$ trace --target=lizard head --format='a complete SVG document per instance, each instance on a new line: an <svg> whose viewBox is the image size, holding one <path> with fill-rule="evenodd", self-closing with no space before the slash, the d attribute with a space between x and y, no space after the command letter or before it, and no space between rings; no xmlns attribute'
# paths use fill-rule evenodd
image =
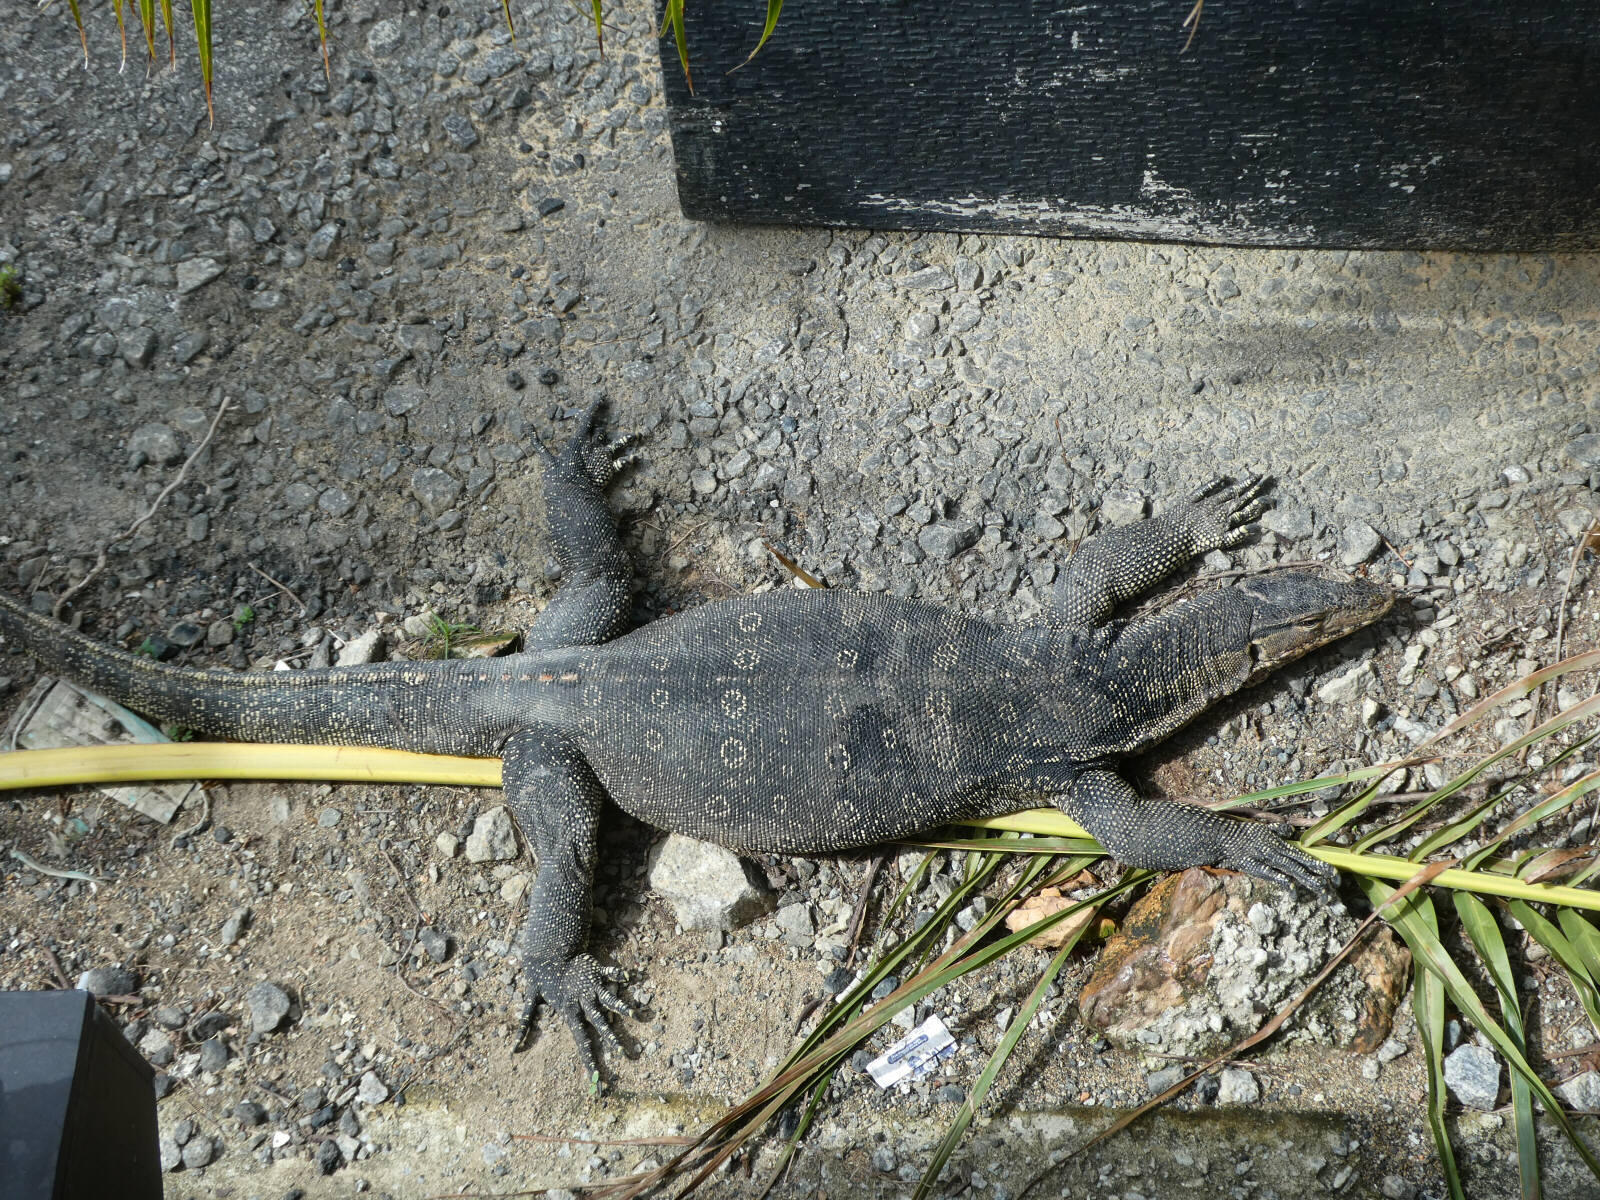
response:
<svg viewBox="0 0 1600 1200"><path fill-rule="evenodd" d="M1249 646L1253 662L1250 677L1251 683L1279 667L1380 618L1393 606L1395 595L1388 587L1362 579L1329 579L1314 575L1288 573L1258 576L1235 586L1251 603Z"/></svg>

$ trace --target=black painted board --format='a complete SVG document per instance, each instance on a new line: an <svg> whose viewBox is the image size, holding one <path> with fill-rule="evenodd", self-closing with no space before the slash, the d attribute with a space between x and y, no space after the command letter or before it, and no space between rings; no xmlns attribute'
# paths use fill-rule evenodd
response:
<svg viewBox="0 0 1600 1200"><path fill-rule="evenodd" d="M160 1200L162 1190L153 1072L87 991L0 992L0 1197L8 1200Z"/></svg>
<svg viewBox="0 0 1600 1200"><path fill-rule="evenodd" d="M670 35L660 44L681 204L690 218L724 221L1130 238L1248 245L1546 250L1600 248L1600 3L1595 0L1302 0L1208 0L1193 45L1185 53L1187 0L1061 4L932 0L790 0L770 42L747 66L739 67L758 40L766 6L757 0L699 0L688 6L693 95L687 88Z"/></svg>

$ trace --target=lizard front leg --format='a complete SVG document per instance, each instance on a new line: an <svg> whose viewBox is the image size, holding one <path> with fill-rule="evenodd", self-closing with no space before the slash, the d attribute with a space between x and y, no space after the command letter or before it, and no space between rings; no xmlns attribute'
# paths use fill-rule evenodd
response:
<svg viewBox="0 0 1600 1200"><path fill-rule="evenodd" d="M629 617L632 569L604 492L631 460L632 435L606 437L599 426L605 403L599 400L585 411L571 439L557 455L538 445L543 464L544 516L548 543L562 570L561 584L553 598L531 627L525 640L525 650L601 644L624 631Z"/></svg>
<svg viewBox="0 0 1600 1200"><path fill-rule="evenodd" d="M1192 805L1142 797L1116 772L1102 767L1089 769L1076 776L1068 791L1053 797L1055 805L1090 832L1115 858L1130 866L1158 870L1177 870L1195 866L1221 867L1240 871L1288 888L1297 884L1330 899L1335 870L1304 852L1259 823L1228 816Z"/></svg>
<svg viewBox="0 0 1600 1200"><path fill-rule="evenodd" d="M540 1000L562 1016L573 1035L589 1086L598 1084L598 1072L590 1040L590 1030L618 1055L624 1053L602 1010L632 1015L632 1010L606 983L621 978L621 972L603 966L586 951L598 825L606 797L600 783L578 749L560 734L537 730L514 734L502 748L504 789L522 833L539 855L538 869L519 943L528 991L516 1050L526 1044Z"/></svg>
<svg viewBox="0 0 1600 1200"><path fill-rule="evenodd" d="M1105 621L1118 604L1151 589L1185 563L1212 550L1235 546L1249 537L1248 526L1268 505L1261 495L1269 481L1263 476L1249 476L1236 482L1217 480L1196 492L1187 503L1145 521L1104 531L1084 544L1065 567L1055 590L1053 623L1064 628L1089 628Z"/></svg>

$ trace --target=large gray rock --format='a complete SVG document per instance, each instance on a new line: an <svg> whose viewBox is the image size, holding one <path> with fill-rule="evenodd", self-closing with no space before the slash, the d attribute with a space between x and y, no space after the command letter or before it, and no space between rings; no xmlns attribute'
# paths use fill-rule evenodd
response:
<svg viewBox="0 0 1600 1200"><path fill-rule="evenodd" d="M1260 1098L1260 1090L1259 1085L1250 1071L1239 1068L1227 1068L1222 1071L1220 1077L1220 1085L1217 1097L1217 1104L1248 1104L1257 1102Z"/></svg>
<svg viewBox="0 0 1600 1200"><path fill-rule="evenodd" d="M954 523L940 522L928 526L917 533L917 542L924 552L937 561L950 561L958 554L975 544L982 530L974 523Z"/></svg>
<svg viewBox="0 0 1600 1200"><path fill-rule="evenodd" d="M273 983L263 981L250 988L245 997L247 1007L249 1012L252 1031L258 1033L272 1032L280 1027L291 1008L290 998L284 990Z"/></svg>
<svg viewBox="0 0 1600 1200"><path fill-rule="evenodd" d="M1600 1112L1600 1072L1588 1070L1570 1079L1554 1089L1561 1100L1571 1108L1586 1112Z"/></svg>
<svg viewBox="0 0 1600 1200"><path fill-rule="evenodd" d="M1499 1092L1500 1066L1493 1052L1489 1049L1469 1043L1460 1046L1444 1060L1444 1077L1448 1089L1463 1106L1489 1112L1496 1107Z"/></svg>
<svg viewBox="0 0 1600 1200"><path fill-rule="evenodd" d="M678 924L685 930L729 930L738 928L771 911L776 899L752 866L724 847L673 834L652 850L649 872L650 886L672 906Z"/></svg>
<svg viewBox="0 0 1600 1200"><path fill-rule="evenodd" d="M465 851L468 861L475 863L510 860L516 858L519 852L513 820L509 811L504 805L477 816L472 833L467 838Z"/></svg>
<svg viewBox="0 0 1600 1200"><path fill-rule="evenodd" d="M109 966L92 968L82 973L76 983L78 989L90 992L98 996L131 994L137 991L137 982L135 976L129 971L119 966Z"/></svg>

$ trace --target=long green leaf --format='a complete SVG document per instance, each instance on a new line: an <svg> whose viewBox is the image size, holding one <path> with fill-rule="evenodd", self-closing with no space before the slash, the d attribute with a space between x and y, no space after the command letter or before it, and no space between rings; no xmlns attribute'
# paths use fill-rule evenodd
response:
<svg viewBox="0 0 1600 1200"><path fill-rule="evenodd" d="M753 60L772 35L777 25L783 4L783 0L768 0L766 16L763 31L756 45L747 56L734 70L738 70Z"/></svg>
<svg viewBox="0 0 1600 1200"><path fill-rule="evenodd" d="M328 36L324 10L324 0L313 0L313 11L319 35L319 43L325 71L325 76L331 83L331 63L328 44ZM509 23L509 7L506 14Z"/></svg>
<svg viewBox="0 0 1600 1200"><path fill-rule="evenodd" d="M604 56L603 11L603 0L592 0L592 17L596 30L598 51L603 59Z"/></svg>
<svg viewBox="0 0 1600 1200"><path fill-rule="evenodd" d="M1466 1200L1444 1116L1446 1089L1443 1075L1444 993L1433 975L1419 968L1414 973L1413 1006L1427 1070L1427 1117L1452 1200Z"/></svg>
<svg viewBox="0 0 1600 1200"><path fill-rule="evenodd" d="M1519 814L1467 861L1469 867L1486 858L1503 843L1563 810L1600 787L1600 769L1582 777ZM1587 745L1592 737L1578 744Z"/></svg>
<svg viewBox="0 0 1600 1200"><path fill-rule="evenodd" d="M1578 998L1596 1033L1600 1036L1600 983L1590 972L1583 956L1560 929L1528 904L1514 899L1508 906L1510 912L1532 938L1553 956L1563 966Z"/></svg>
<svg viewBox="0 0 1600 1200"><path fill-rule="evenodd" d="M901 907L920 886L926 877L935 858L935 851L929 850L921 859L909 875L885 910L881 920L883 925L887 926Z"/></svg>
<svg viewBox="0 0 1600 1200"><path fill-rule="evenodd" d="M1580 1137L1560 1101L1533 1069L1499 1022L1495 1021L1438 938L1436 921L1430 926L1420 914L1424 906L1431 917L1432 904L1424 895L1407 896L1386 918L1405 940L1419 968L1436 975L1450 1001L1463 1016L1489 1039L1514 1072L1519 1072L1593 1174L1600 1180L1600 1161ZM1387 902L1392 890L1377 881L1362 879L1360 885L1374 903Z"/></svg>
<svg viewBox="0 0 1600 1200"><path fill-rule="evenodd" d="M936 1149L912 1199L923 1200L936 1187L939 1176L966 1132L1003 1066L1008 1060L1043 1000L1048 989L1058 976L1086 927L1085 923L1067 938L1041 975L1030 995L1007 1029L983 1070L968 1092L949 1128ZM1062 919L1069 914L1098 906L1101 898L1096 897L1075 904L1032 925L1023 931L1032 935L1048 927L1046 922Z"/></svg>
<svg viewBox="0 0 1600 1200"><path fill-rule="evenodd" d="M694 89L692 74L689 63L685 24L685 0L666 0L665 11L665 23L673 33L680 63L688 90L693 95Z"/></svg>
<svg viewBox="0 0 1600 1200"><path fill-rule="evenodd" d="M1502 1017L1509 1038L1523 1054L1527 1053L1526 1038L1515 980L1498 923L1488 907L1476 897L1468 893L1454 893L1453 900L1462 927L1482 960L1499 994ZM1513 1070L1509 1075L1518 1152L1518 1163L1522 1200L1541 1200L1541 1187L1532 1093L1526 1080Z"/></svg>
<svg viewBox="0 0 1600 1200"><path fill-rule="evenodd" d="M127 38L123 7L125 0L113 0L113 8L116 21L118 26L121 43L121 63L119 69L125 69L127 64Z"/></svg>
<svg viewBox="0 0 1600 1200"><path fill-rule="evenodd" d="M159 5L164 27L168 36L169 46L169 64L176 66L175 41L175 30L172 6L172 0L160 0Z"/></svg>
<svg viewBox="0 0 1600 1200"><path fill-rule="evenodd" d="M1412 861L1422 861L1465 837L1475 834L1496 807L1509 795L1524 785L1525 779L1519 779L1508 787L1493 793L1457 820L1448 824L1423 840L1408 856ZM1569 796L1562 793L1531 808L1505 827L1496 837L1467 860L1470 864L1488 858L1492 850L1523 829L1568 805L1596 785L1580 780L1571 787L1577 789ZM1540 771L1548 772L1589 745L1597 735L1592 734L1567 747ZM1600 781L1600 772L1594 777Z"/></svg>
<svg viewBox="0 0 1600 1200"><path fill-rule="evenodd" d="M629 1195L636 1195L675 1174L689 1157L721 1138L726 1138L682 1195L686 1195L733 1153L758 1128L779 1112L815 1075L889 1021L895 1013L975 969L981 968L1035 935L1041 927L1065 919L1068 909L1051 915L1024 930L981 944L999 921L1020 902L1021 889L1014 885L988 915L931 965L811 1049L804 1060L793 1062L757 1091L707 1128L694 1142L661 1167L640 1178ZM1127 891L1151 877L1148 872L1134 871L1099 894L1102 902Z"/></svg>
<svg viewBox="0 0 1600 1200"><path fill-rule="evenodd" d="M152 63L156 61L155 34L155 0L138 0L137 11L142 29L144 33L149 56Z"/></svg>
<svg viewBox="0 0 1600 1200"><path fill-rule="evenodd" d="M1401 817L1359 839L1351 848L1361 852L1387 841L1405 830L1440 801L1476 778L1494 764L1550 737L1577 721L1584 719L1600 710L1600 694L1558 714L1476 762L1466 771L1458 775L1432 796L1411 808Z"/></svg>
<svg viewBox="0 0 1600 1200"><path fill-rule="evenodd" d="M210 125L214 126L215 118L212 96L212 36L210 0L191 0L191 9L194 19L197 50L200 61Z"/></svg>
<svg viewBox="0 0 1600 1200"><path fill-rule="evenodd" d="M1303 845L1314 845L1359 818L1376 801L1382 781L1405 764L1397 763L1383 764L1384 769L1372 783L1312 826L1301 838Z"/></svg>
<svg viewBox="0 0 1600 1200"><path fill-rule="evenodd" d="M87 43L86 32L80 10L78 0L67 0L68 6L76 24L82 46L84 59L84 66L87 71L89 64L89 53Z"/></svg>
<svg viewBox="0 0 1600 1200"><path fill-rule="evenodd" d="M1578 913L1564 909L1557 914L1559 923L1581 960L1590 978L1600 985L1600 932Z"/></svg>

